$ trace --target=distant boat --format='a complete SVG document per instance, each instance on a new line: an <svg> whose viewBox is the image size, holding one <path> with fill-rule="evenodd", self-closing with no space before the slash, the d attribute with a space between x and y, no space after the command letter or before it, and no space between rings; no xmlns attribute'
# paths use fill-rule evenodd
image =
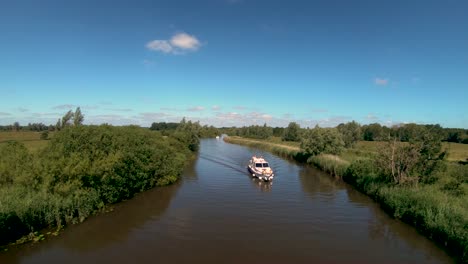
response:
<svg viewBox="0 0 468 264"><path fill-rule="evenodd" d="M248 168L249 172L252 173L252 176L265 181L272 181L274 176L274 175L273 171L269 165L269 164L263 157L259 157L253 156L249 163Z"/></svg>
<svg viewBox="0 0 468 264"><path fill-rule="evenodd" d="M216 135L216 139L219 139L221 137L217 136Z"/></svg>

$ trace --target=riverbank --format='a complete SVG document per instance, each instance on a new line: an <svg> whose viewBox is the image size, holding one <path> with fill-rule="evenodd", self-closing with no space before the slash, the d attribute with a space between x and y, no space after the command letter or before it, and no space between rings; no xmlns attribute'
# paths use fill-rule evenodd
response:
<svg viewBox="0 0 468 264"><path fill-rule="evenodd" d="M180 131L176 136L162 136L161 133L134 126L120 127L103 125L99 126L72 126L55 133L53 139L43 142L47 143L38 149L28 149L23 143L13 140L0 144L0 245L43 240L49 231L51 236L66 225L82 222L91 215L108 210L109 205L132 198L135 194L154 187L167 185L177 181L187 161L193 156L190 147L192 143L185 140L189 135L190 131ZM47 230L45 234L38 233L42 230Z"/></svg>
<svg viewBox="0 0 468 264"><path fill-rule="evenodd" d="M460 193L452 193L448 190L444 189L456 175L466 173L466 166L454 163L447 163L448 169L444 175L438 175L439 179L436 183L425 185L421 184L416 187L404 187L382 182L373 168L372 159L372 153L364 149L351 149L338 156L334 155L319 155L315 157L307 157L303 155L297 143L282 143L275 140L260 140L237 137L224 137L225 142L258 148L271 152L280 156L294 159L300 162L312 164L321 169L343 179L343 180L369 196L379 203L384 210L394 217L414 226L418 231L434 241L453 255L459 262L468 262L468 192ZM462 190L468 191L467 183L463 183Z"/></svg>

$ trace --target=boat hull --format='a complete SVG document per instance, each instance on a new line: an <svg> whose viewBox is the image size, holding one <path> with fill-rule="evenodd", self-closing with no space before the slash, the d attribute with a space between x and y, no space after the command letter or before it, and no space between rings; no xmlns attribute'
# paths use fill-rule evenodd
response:
<svg viewBox="0 0 468 264"><path fill-rule="evenodd" d="M256 170L249 165L248 167L248 171L251 173L252 177L258 178L260 180L268 182L268 181L272 181L274 177L274 174L264 174L260 171Z"/></svg>

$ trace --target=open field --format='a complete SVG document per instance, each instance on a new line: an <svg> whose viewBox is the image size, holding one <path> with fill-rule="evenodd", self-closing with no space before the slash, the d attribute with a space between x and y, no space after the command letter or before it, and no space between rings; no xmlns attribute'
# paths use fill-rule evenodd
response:
<svg viewBox="0 0 468 264"><path fill-rule="evenodd" d="M15 141L22 142L29 150L34 152L44 147L48 144L49 141L40 139L41 133L43 132L23 131L18 131L20 132L12 131L3 131L1 132L0 133L0 145L4 144L9 141ZM49 138L51 138L52 137L54 132L49 132Z"/></svg>

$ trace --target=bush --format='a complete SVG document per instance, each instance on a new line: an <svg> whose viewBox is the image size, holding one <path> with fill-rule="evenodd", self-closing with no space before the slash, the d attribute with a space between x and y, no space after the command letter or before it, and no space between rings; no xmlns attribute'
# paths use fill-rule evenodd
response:
<svg viewBox="0 0 468 264"><path fill-rule="evenodd" d="M21 143L12 142L0 147L0 245L45 227L61 226L66 224L80 222L107 203L113 203L130 198L136 193L154 187L172 183L178 179L190 154L189 145L195 142L180 141L170 137L163 137L160 133L137 127L115 127L104 125L100 126L69 126L56 133L48 145L35 155L31 155Z"/></svg>

